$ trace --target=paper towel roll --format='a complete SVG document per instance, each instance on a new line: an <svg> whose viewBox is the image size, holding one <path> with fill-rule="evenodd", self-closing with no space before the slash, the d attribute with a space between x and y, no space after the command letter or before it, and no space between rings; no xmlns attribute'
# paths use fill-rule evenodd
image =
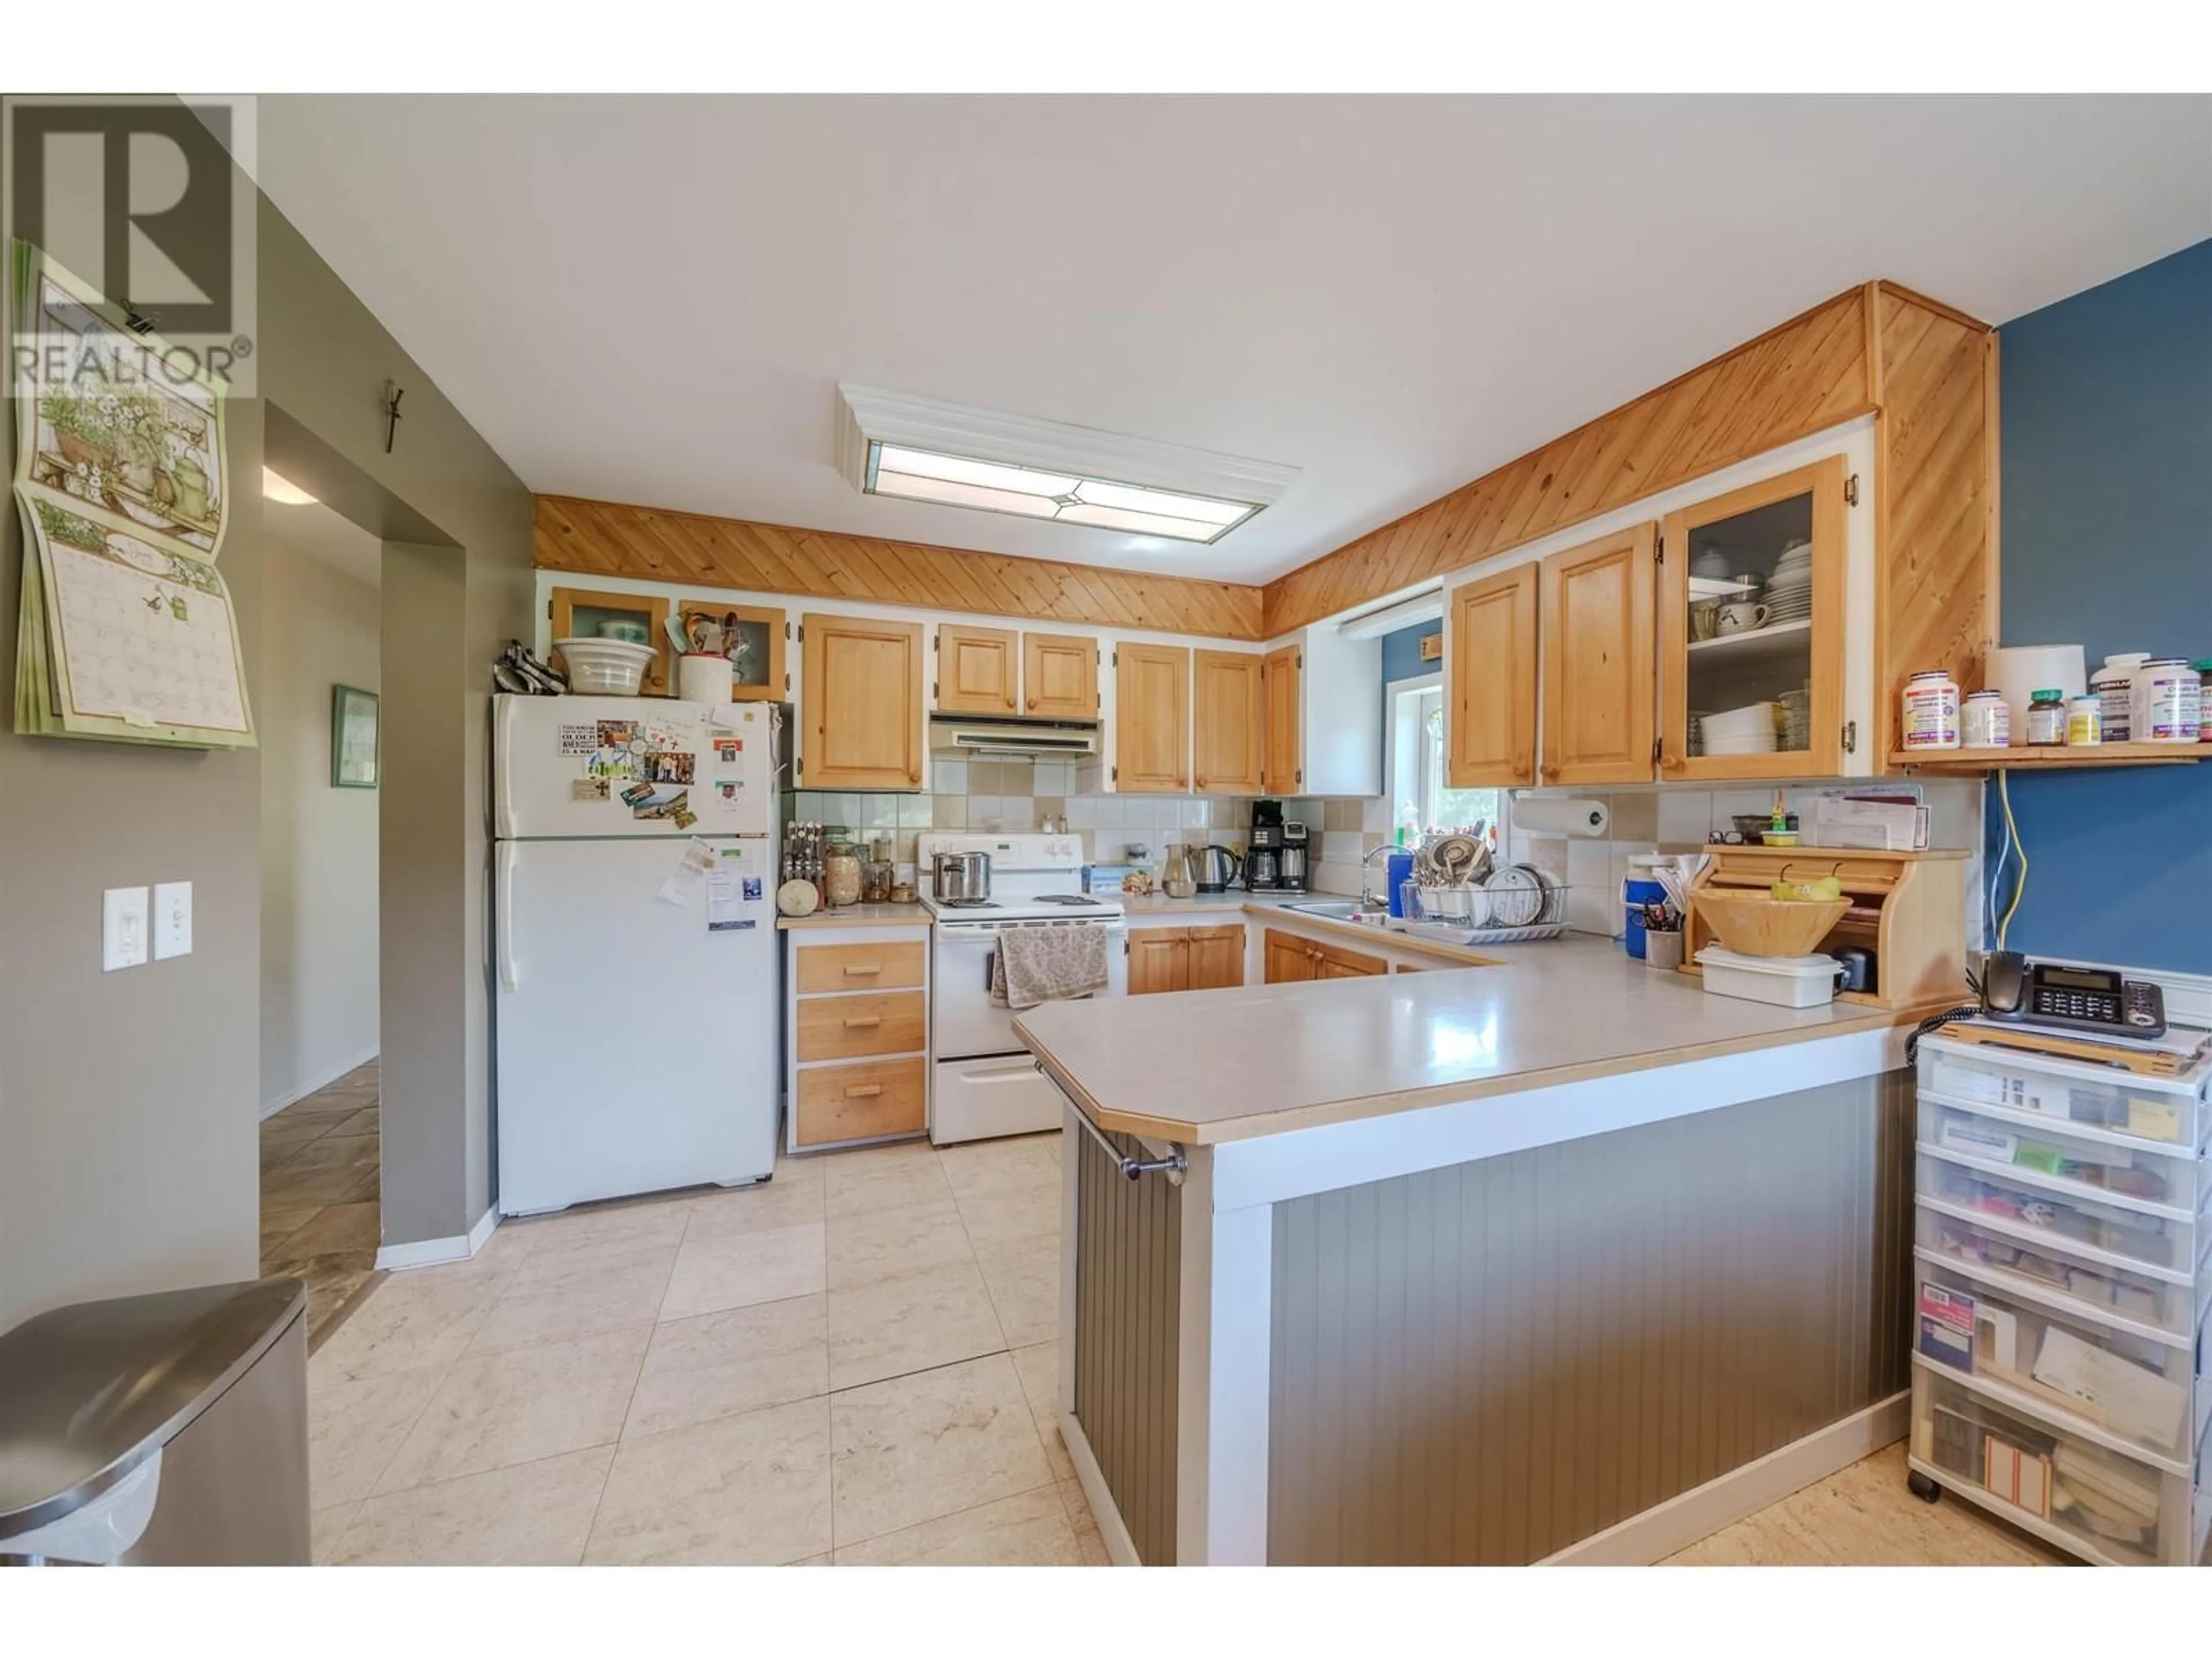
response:
<svg viewBox="0 0 2212 1659"><path fill-rule="evenodd" d="M1525 795L1514 798L1511 807L1512 826L1524 833L1563 835L1587 837L1604 837L1609 826L1609 809L1605 802L1595 799Z"/></svg>
<svg viewBox="0 0 2212 1659"><path fill-rule="evenodd" d="M2014 746L2027 744L2027 710L2034 690L2058 689L2069 698L2083 695L2086 690L2085 647L2075 644L1998 647L1991 654L1986 685L2002 693L2010 710L2010 741Z"/></svg>

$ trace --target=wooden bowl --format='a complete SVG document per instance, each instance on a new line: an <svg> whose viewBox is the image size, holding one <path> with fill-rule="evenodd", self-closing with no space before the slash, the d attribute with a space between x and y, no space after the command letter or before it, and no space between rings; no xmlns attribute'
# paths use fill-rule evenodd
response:
<svg viewBox="0 0 2212 1659"><path fill-rule="evenodd" d="M1690 909L1705 920L1721 945L1728 949L1752 956L1788 957L1811 955L1850 907L1849 900L1802 902L1778 900L1765 894L1727 891L1708 888L1693 890L1690 896Z"/></svg>

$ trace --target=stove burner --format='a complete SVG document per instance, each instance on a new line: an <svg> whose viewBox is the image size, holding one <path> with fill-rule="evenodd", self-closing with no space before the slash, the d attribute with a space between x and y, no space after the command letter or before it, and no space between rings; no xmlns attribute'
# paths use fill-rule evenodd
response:
<svg viewBox="0 0 2212 1659"><path fill-rule="evenodd" d="M1059 894L1048 894L1037 896L1036 902L1075 908L1103 908L1097 899L1083 895Z"/></svg>
<svg viewBox="0 0 2212 1659"><path fill-rule="evenodd" d="M984 898L952 898L935 901L939 908L966 909L996 908L1000 907L995 902Z"/></svg>

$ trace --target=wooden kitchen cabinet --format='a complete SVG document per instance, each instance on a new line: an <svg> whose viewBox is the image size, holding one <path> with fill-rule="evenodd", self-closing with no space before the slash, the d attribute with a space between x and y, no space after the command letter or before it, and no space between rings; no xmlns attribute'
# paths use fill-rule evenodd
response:
<svg viewBox="0 0 2212 1659"><path fill-rule="evenodd" d="M1535 783L1540 567L1531 562L1452 590L1447 600L1446 780L1453 788L1528 786Z"/></svg>
<svg viewBox="0 0 2212 1659"><path fill-rule="evenodd" d="M921 1133L927 1127L927 1061L920 1057L804 1068L797 1073L793 1138L796 1146L805 1147Z"/></svg>
<svg viewBox="0 0 2212 1659"><path fill-rule="evenodd" d="M922 1133L927 1128L929 1091L928 929L920 926L787 931L783 1048L785 1060L785 1150L792 1152Z"/></svg>
<svg viewBox="0 0 2212 1659"><path fill-rule="evenodd" d="M1662 780L1717 781L1839 775L1843 769L1846 461L1833 456L1670 514L1663 522L1658 573L1659 730ZM1693 746L1691 721L1764 702L1803 710L1771 752L1713 753L1713 731ZM1692 606L1726 606L1729 583L1748 574L1761 583L1760 599L1746 604L1739 626L1721 612L1709 626L1692 616Z"/></svg>
<svg viewBox="0 0 2212 1659"><path fill-rule="evenodd" d="M1089 637L1024 632L1022 636L1023 713L1037 718L1093 720L1100 709L1097 641Z"/></svg>
<svg viewBox="0 0 2212 1659"><path fill-rule="evenodd" d="M1190 969L1190 929L1187 927L1133 927L1127 933L1127 994L1135 995L1192 989Z"/></svg>
<svg viewBox="0 0 2212 1659"><path fill-rule="evenodd" d="M1316 965L1315 977L1322 979L1383 975L1389 972L1389 964L1385 959L1331 944L1316 943Z"/></svg>
<svg viewBox="0 0 2212 1659"><path fill-rule="evenodd" d="M1194 652L1194 774L1196 791L1201 793L1255 794L1262 793L1265 714L1262 681L1262 658L1255 653L1201 649Z"/></svg>
<svg viewBox="0 0 2212 1659"><path fill-rule="evenodd" d="M1000 715L1017 713L1021 651L1016 630L947 623L938 626L936 643L937 672L935 706L939 712Z"/></svg>
<svg viewBox="0 0 2212 1659"><path fill-rule="evenodd" d="M810 789L912 790L923 786L925 702L922 624L810 612L802 618L802 739L799 758L801 787Z"/></svg>
<svg viewBox="0 0 2212 1659"><path fill-rule="evenodd" d="M655 654L641 673L640 690L643 696L673 696L672 657L665 626L672 610L668 598L555 586L549 594L550 641L556 641L567 637L632 637L641 629L644 637L635 641L653 647ZM611 624L620 630L611 635L602 632Z"/></svg>
<svg viewBox="0 0 2212 1659"><path fill-rule="evenodd" d="M1267 654L1261 661L1264 696L1264 742L1261 793L1272 796L1297 795L1303 782L1301 729L1303 652L1295 643Z"/></svg>
<svg viewBox="0 0 2212 1659"><path fill-rule="evenodd" d="M1263 982L1268 985L1309 981L1317 977L1313 942L1299 936L1269 927L1263 933Z"/></svg>
<svg viewBox="0 0 2212 1659"><path fill-rule="evenodd" d="M1656 525L1648 522L1544 558L1540 568L1538 615L1541 631L1541 783L1566 786L1649 782L1655 766L1655 611Z"/></svg>
<svg viewBox="0 0 2212 1659"><path fill-rule="evenodd" d="M1199 990L1241 987L1244 982L1245 929L1242 924L1192 927L1189 931L1189 975L1191 988Z"/></svg>
<svg viewBox="0 0 2212 1659"><path fill-rule="evenodd" d="M1189 789L1189 720L1191 648L1123 643L1115 649L1116 694L1115 786L1121 793L1184 793Z"/></svg>

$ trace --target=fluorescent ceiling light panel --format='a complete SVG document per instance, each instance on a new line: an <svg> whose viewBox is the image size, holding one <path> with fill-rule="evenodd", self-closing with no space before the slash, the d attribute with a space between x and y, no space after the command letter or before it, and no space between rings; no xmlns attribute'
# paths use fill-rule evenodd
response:
<svg viewBox="0 0 2212 1659"><path fill-rule="evenodd" d="M1142 536L1211 544L1280 497L1298 476L1295 469L1053 422L1009 416L842 385L837 462L850 483L865 493L998 512Z"/></svg>

